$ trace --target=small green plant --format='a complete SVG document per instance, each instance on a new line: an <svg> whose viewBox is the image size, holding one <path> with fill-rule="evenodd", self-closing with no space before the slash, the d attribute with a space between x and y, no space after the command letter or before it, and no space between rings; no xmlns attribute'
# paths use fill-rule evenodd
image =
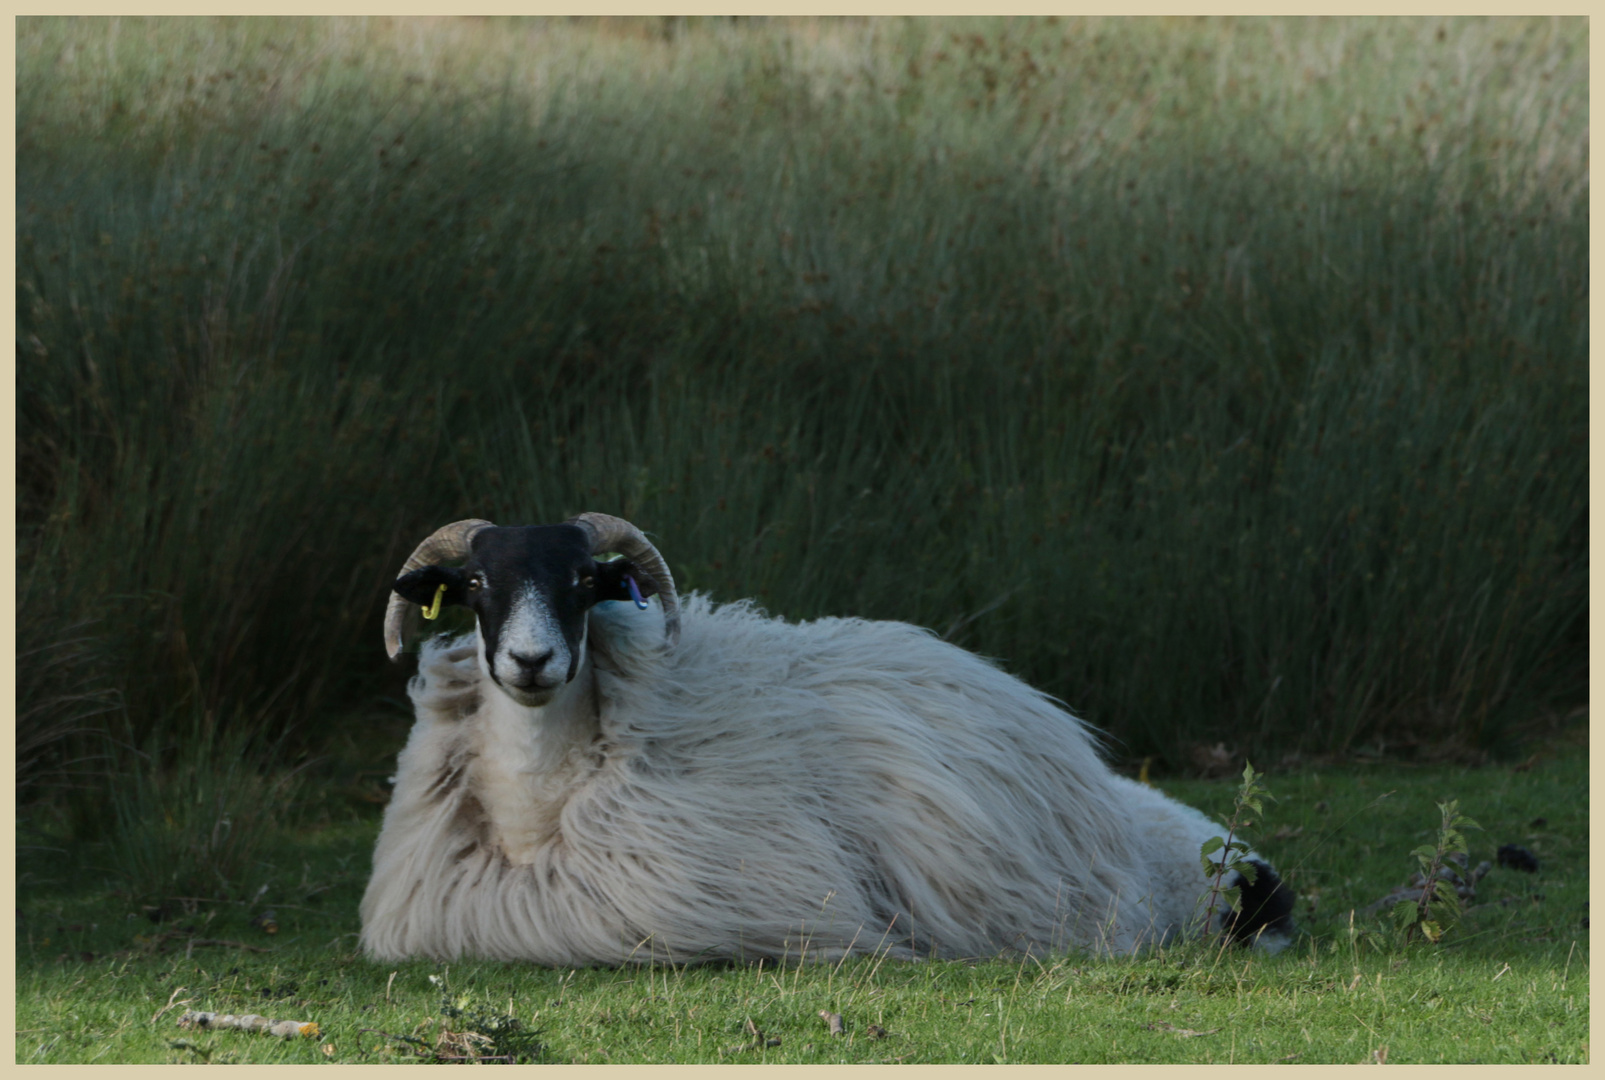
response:
<svg viewBox="0 0 1605 1080"><path fill-rule="evenodd" d="M473 1001L472 994L459 995L455 1000L447 993L444 978L430 975L430 982L442 990L440 1032L431 1050L433 1061L500 1062L510 1064L539 1062L545 1048L539 1037L540 1031L527 1029L516 1016Z"/></svg>
<svg viewBox="0 0 1605 1080"><path fill-rule="evenodd" d="M1275 799L1268 790L1257 782L1264 776L1254 771L1250 762L1246 763L1225 836L1213 836L1201 845L1200 858L1205 874L1211 878L1211 887L1204 901L1205 934L1216 928L1213 924L1218 901L1224 897L1233 913L1241 911L1241 885L1224 886L1229 872L1236 871L1246 883L1253 884L1257 875L1256 866L1247 858L1250 848L1240 837L1241 830L1255 823L1246 815L1250 810L1257 817L1263 814L1263 799Z"/></svg>
<svg viewBox="0 0 1605 1080"><path fill-rule="evenodd" d="M1458 800L1439 803L1441 822L1435 843L1421 845L1412 852L1421 866L1419 891L1408 894L1391 908L1394 925L1406 942L1422 937L1435 944L1459 922L1463 911L1457 887L1465 881L1462 866L1452 857L1458 855L1464 859L1468 854L1468 848L1461 829L1480 827L1476 822L1458 812Z"/></svg>

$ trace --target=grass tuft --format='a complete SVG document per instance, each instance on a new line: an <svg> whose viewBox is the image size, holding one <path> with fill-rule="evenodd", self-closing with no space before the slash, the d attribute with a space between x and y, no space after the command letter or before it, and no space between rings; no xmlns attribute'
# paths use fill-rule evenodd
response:
<svg viewBox="0 0 1605 1080"><path fill-rule="evenodd" d="M269 872L259 858L294 823L302 774L275 761L272 752L263 753L238 726L225 730L206 717L196 721L179 745L130 756L131 774L108 790L115 814L113 830L103 846L104 867L119 879L119 894L154 923L191 915L214 901L246 903L263 896Z"/></svg>

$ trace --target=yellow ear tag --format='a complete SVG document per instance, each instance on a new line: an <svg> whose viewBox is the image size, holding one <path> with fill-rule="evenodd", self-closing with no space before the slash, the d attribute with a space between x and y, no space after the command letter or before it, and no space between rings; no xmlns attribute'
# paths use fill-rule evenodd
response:
<svg viewBox="0 0 1605 1080"><path fill-rule="evenodd" d="M423 609L422 615L425 620L434 620L438 618L443 597L447 589L447 585L443 583L438 588L432 603Z"/></svg>

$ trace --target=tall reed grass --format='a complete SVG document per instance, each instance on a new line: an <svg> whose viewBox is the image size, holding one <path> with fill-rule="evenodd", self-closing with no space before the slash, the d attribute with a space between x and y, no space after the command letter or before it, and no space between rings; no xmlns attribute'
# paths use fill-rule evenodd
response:
<svg viewBox="0 0 1605 1080"><path fill-rule="evenodd" d="M654 535L683 584L793 618L852 613L928 624L1063 698L1118 739L1116 753L1184 761L1186 745L1220 739L1256 754L1419 746L1502 750L1534 715L1581 702L1586 685L1587 26L1580 20L26 20L18 22L19 624L23 633L94 616L117 674L128 741L140 746L182 706L310 748L399 689L377 643L387 580L420 535L460 516L538 523L592 508L629 517Z"/></svg>

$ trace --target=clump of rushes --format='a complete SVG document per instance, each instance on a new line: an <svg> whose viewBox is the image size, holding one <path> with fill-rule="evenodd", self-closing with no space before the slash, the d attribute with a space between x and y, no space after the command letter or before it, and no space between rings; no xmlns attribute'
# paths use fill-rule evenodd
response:
<svg viewBox="0 0 1605 1080"><path fill-rule="evenodd" d="M1435 944L1460 921L1462 908L1457 886L1465 881L1461 865L1452 857L1458 855L1464 861L1468 855L1468 847L1461 829L1480 827L1476 822L1459 813L1457 799L1437 804L1441 814L1441 821L1436 842L1419 846L1412 852L1420 864L1422 881L1420 892L1395 904L1392 910L1394 925L1407 942L1420 936Z"/></svg>
<svg viewBox="0 0 1605 1080"><path fill-rule="evenodd" d="M119 878L122 896L156 922L195 912L200 905L236 901L262 893L273 874L262 853L294 823L302 779L302 771L283 767L273 750L253 745L252 733L239 724L226 729L205 715L168 723L185 733L176 746L151 746L148 753L124 752L119 763L123 773L105 789L114 821L103 853L104 867Z"/></svg>
<svg viewBox="0 0 1605 1080"><path fill-rule="evenodd" d="M132 746L174 742L172 702L188 701L316 754L334 731L389 754L402 682L375 639L403 539L471 515L514 525L606 510L650 529L686 586L796 619L849 614L929 625L1067 702L1139 757L1225 737L1252 756L1454 745L1469 753L1509 751L1531 719L1587 700L1588 25L1584 20L842 21L630 23L506 20L25 20L17 22L16 487L20 653L95 618L94 670L119 707L88 719L71 707L30 714L42 740L61 722L111 727ZM59 787L77 822L111 824L98 790ZM34 704L58 694L36 669L78 647L30 660ZM40 766L73 761L73 743L56 743Z"/></svg>
<svg viewBox="0 0 1605 1080"><path fill-rule="evenodd" d="M1225 837L1214 836L1201 845L1200 856L1204 872L1211 877L1211 888L1204 901L1205 933L1212 931L1217 903L1223 897L1229 903L1231 912L1236 913L1241 911L1241 885L1224 886L1228 874L1234 871L1241 875L1243 883L1252 885L1257 879L1257 867L1247 858L1251 848L1240 837L1241 830L1256 823L1245 815L1250 811L1257 817L1263 814L1263 799L1275 800L1269 790L1258 783L1264 774L1256 773L1251 764L1246 762Z"/></svg>

